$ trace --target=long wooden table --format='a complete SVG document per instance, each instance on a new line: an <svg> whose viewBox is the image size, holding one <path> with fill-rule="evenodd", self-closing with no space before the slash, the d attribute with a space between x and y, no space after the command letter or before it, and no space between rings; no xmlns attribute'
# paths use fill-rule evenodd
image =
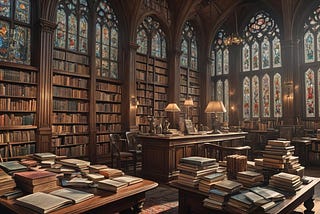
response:
<svg viewBox="0 0 320 214"><path fill-rule="evenodd" d="M203 200L208 197L208 193L202 192L194 188L188 187L180 184L175 181L173 181L169 184L179 190L179 214L190 213L197 214L197 213L201 214L210 213L229 213L225 210L220 211L207 208L203 206ZM307 214L315 213L312 210L314 206L313 198L315 186L320 183L320 178L310 177L313 181L306 185L302 185L302 187L294 196L287 198L271 209L266 213L275 214L285 214L292 213L299 205L304 204L306 209L304 213Z"/></svg>
<svg viewBox="0 0 320 214"><path fill-rule="evenodd" d="M82 190L96 194L93 198L87 200L80 203L65 207L49 213L51 214L75 214L86 213L90 214L107 213L113 213L120 212L128 210L133 210L132 213L140 213L145 199L145 195L146 191L156 188L159 185L155 182L147 180L142 180L144 181L124 188L115 193L108 191L100 190L96 188L86 188ZM0 198L0 213L32 214L36 213L31 210L18 205L16 203L16 199L8 200Z"/></svg>
<svg viewBox="0 0 320 214"><path fill-rule="evenodd" d="M176 136L164 135L160 136L148 135L137 135L137 142L142 144L143 153L142 162L142 173L143 177L149 179L161 182L167 182L173 179L177 176L177 165L182 157L195 156L195 155L202 156L204 155L203 146L204 143L213 142L223 144L235 144L243 142L248 132L228 132L230 133L214 134L204 134L190 135Z"/></svg>

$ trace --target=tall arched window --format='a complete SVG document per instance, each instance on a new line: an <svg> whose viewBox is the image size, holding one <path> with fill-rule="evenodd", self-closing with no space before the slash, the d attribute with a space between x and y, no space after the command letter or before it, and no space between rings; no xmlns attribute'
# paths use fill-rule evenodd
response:
<svg viewBox="0 0 320 214"><path fill-rule="evenodd" d="M304 54L303 55L304 62L302 66L303 71L303 76L305 89L304 98L304 114L306 118L320 118L320 34L319 30L320 26L320 5L318 5L311 13L307 19L304 24L303 45Z"/></svg>
<svg viewBox="0 0 320 214"><path fill-rule="evenodd" d="M216 86L215 90L213 90L213 99L219 100L223 102L226 108L227 112L229 112L229 83L228 79L229 73L229 48L225 45L224 41L226 37L226 32L221 28L217 33L211 47L210 57L211 61L210 67L212 80L212 87ZM225 120L228 121L229 117L227 113L225 115Z"/></svg>
<svg viewBox="0 0 320 214"><path fill-rule="evenodd" d="M3 61L26 64L30 64L31 52L30 46L31 40L31 0L12 0L10 1L1 1L0 6L0 59Z"/></svg>
<svg viewBox="0 0 320 214"><path fill-rule="evenodd" d="M166 36L159 22L154 18L148 15L139 26L137 30L137 37L136 41L138 45L136 60L136 86L138 102L137 113L137 119L140 132L150 132L148 119L151 115L160 123L164 123L164 118L167 116L164 110L168 101L168 67L166 57L167 57L166 50Z"/></svg>
<svg viewBox="0 0 320 214"><path fill-rule="evenodd" d="M200 76L198 69L198 47L196 35L196 31L194 25L188 20L183 27L181 41L181 45L180 68L180 76L181 80L180 89L180 100L181 106L184 106L184 101L188 99L192 99L194 105L190 107L185 106L185 111L191 112L188 117L196 124L198 123L199 119L199 108L200 86L199 76Z"/></svg>
<svg viewBox="0 0 320 214"><path fill-rule="evenodd" d="M113 10L109 5L108 1L104 0L100 2L100 3L97 9L96 32L96 60L97 76L110 78L117 79L119 78L118 69L118 56L119 44L118 25L118 21L116 16Z"/></svg>
<svg viewBox="0 0 320 214"><path fill-rule="evenodd" d="M282 92L281 87L281 65L282 67L281 54L280 31L274 19L265 11L258 11L250 20L244 30L244 39L242 47L242 68L243 88L243 118L247 119L252 118L275 118L282 117L282 101L281 97ZM269 86L274 85L274 88Z"/></svg>

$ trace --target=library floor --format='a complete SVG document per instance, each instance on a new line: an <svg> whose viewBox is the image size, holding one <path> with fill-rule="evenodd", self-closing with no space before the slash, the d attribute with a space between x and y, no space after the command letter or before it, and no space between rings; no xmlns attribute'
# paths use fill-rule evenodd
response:
<svg viewBox="0 0 320 214"><path fill-rule="evenodd" d="M178 213L178 193L177 189L171 187L165 184L160 184L157 188L146 193L146 199L142 213L143 214L154 214L158 213L169 214L174 214ZM313 211L315 211L315 214L320 214L320 183L315 190L314 201L315 203ZM320 177L320 166L315 167L310 167L306 168L305 173L306 176ZM301 212L305 209L303 205L301 205L294 211Z"/></svg>

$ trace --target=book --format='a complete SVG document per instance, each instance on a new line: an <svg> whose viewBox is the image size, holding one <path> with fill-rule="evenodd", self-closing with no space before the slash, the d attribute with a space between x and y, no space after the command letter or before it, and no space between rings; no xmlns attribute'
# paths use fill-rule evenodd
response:
<svg viewBox="0 0 320 214"><path fill-rule="evenodd" d="M14 189L16 190L13 190L7 193L2 195L2 197L8 200L16 198L23 196L24 193L19 189Z"/></svg>
<svg viewBox="0 0 320 214"><path fill-rule="evenodd" d="M16 204L33 210L39 213L45 214L58 209L62 207L67 205L72 204L72 201L68 199L60 197L46 193L41 192L37 192L37 193L30 194L16 199Z"/></svg>
<svg viewBox="0 0 320 214"><path fill-rule="evenodd" d="M94 165L90 165L89 168L89 173L99 173L99 170L108 168L108 166L106 165L100 164L96 164Z"/></svg>
<svg viewBox="0 0 320 214"><path fill-rule="evenodd" d="M102 180L106 178L102 175L98 173L88 173L90 174L86 174L86 176L89 180L96 181Z"/></svg>
<svg viewBox="0 0 320 214"><path fill-rule="evenodd" d="M93 184L93 181L92 180L88 180L88 178L76 177L73 178L69 180L67 180L63 179L61 183L62 186L70 186L83 187L87 187Z"/></svg>
<svg viewBox="0 0 320 214"><path fill-rule="evenodd" d="M49 182L51 181L55 181L57 180L56 175L56 173L45 171L26 171L22 172L18 172L14 174L14 178L18 181L16 182L21 182L30 185L36 185Z"/></svg>
<svg viewBox="0 0 320 214"><path fill-rule="evenodd" d="M63 188L55 190L51 192L50 193L50 194L62 197L68 199L72 200L74 204L75 203L76 204L94 197L94 194L83 191L78 190L70 188Z"/></svg>
<svg viewBox="0 0 320 214"><path fill-rule="evenodd" d="M124 175L122 176L116 177L111 180L114 180L126 183L129 185L132 185L143 181L143 179L138 177L128 175Z"/></svg>
<svg viewBox="0 0 320 214"><path fill-rule="evenodd" d="M127 183L114 180L110 179L103 179L105 180L101 180L97 182L98 188L101 189L110 191L115 192L116 192L121 189L129 185Z"/></svg>
<svg viewBox="0 0 320 214"><path fill-rule="evenodd" d="M49 191L54 189L58 187L57 182L57 180L53 180L48 182L36 185L29 185L25 183L17 181L17 186L22 190L28 193L33 193L43 191Z"/></svg>
<svg viewBox="0 0 320 214"><path fill-rule="evenodd" d="M82 168L89 167L90 163L91 162L83 160L72 158L69 158L65 159L57 160L56 163L59 163L66 166L69 166L77 168Z"/></svg>
<svg viewBox="0 0 320 214"><path fill-rule="evenodd" d="M99 174L101 174L106 178L112 178L124 175L124 172L122 170L111 168L107 168L99 170Z"/></svg>
<svg viewBox="0 0 320 214"><path fill-rule="evenodd" d="M5 162L1 162L0 164L0 167L6 172L10 174L14 173L15 172L22 171L26 171L28 168L25 166L21 164L17 161L9 161Z"/></svg>
<svg viewBox="0 0 320 214"><path fill-rule="evenodd" d="M205 175L200 177L200 179L205 181L212 182L222 180L225 178L226 173L220 172L216 173L218 172L214 173L213 173Z"/></svg>
<svg viewBox="0 0 320 214"><path fill-rule="evenodd" d="M214 184L213 187L222 191L228 192L229 193L233 193L238 191L244 186L240 183L235 181L229 180L222 180L224 181L220 181Z"/></svg>
<svg viewBox="0 0 320 214"><path fill-rule="evenodd" d="M203 157L197 156L192 156L188 157L185 157L180 159L180 163L185 163L194 165L199 166L205 166L209 165L214 164L216 163L216 159Z"/></svg>
<svg viewBox="0 0 320 214"><path fill-rule="evenodd" d="M39 160L51 160L56 158L56 155L52 153L46 152L42 153L35 153L33 154L34 158L38 159Z"/></svg>

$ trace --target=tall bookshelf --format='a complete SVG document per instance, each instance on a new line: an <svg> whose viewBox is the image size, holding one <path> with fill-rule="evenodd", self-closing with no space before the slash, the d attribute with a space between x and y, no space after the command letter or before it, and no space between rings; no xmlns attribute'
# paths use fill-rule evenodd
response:
<svg viewBox="0 0 320 214"><path fill-rule="evenodd" d="M120 133L123 131L123 127L121 113L121 107L122 91L121 82L117 80L107 79L109 78L102 77L98 74L96 81L96 132L96 153L100 158L107 156L110 152L110 142L109 135L112 133Z"/></svg>
<svg viewBox="0 0 320 214"><path fill-rule="evenodd" d="M158 58L137 54L136 59L136 86L138 103L137 110L137 123L139 127L139 131L143 133L149 132L148 116L154 116L158 123L163 123L163 121L166 116L164 109L166 107L168 100L168 73L167 62Z"/></svg>
<svg viewBox="0 0 320 214"><path fill-rule="evenodd" d="M180 68L180 107L184 106L184 101L188 98L192 98L193 101L195 106L189 107L189 119L191 119L194 125L199 123L200 93L200 73L197 71L193 70L189 68ZM183 114L185 113L181 113L180 117L181 117L186 120L186 115ZM181 112L186 112L186 109L183 111Z"/></svg>
<svg viewBox="0 0 320 214"><path fill-rule="evenodd" d="M4 68L1 62L0 77L0 153L3 158L9 158L22 156L34 153L35 149L36 139L35 134L37 127L35 124L35 120L37 100L37 69L30 66L6 66L11 64L7 62Z"/></svg>
<svg viewBox="0 0 320 214"><path fill-rule="evenodd" d="M54 58L53 63L53 102L52 143L51 147L53 152L54 152L58 155L66 155L69 157L88 157L89 137L89 86L90 76L88 63L89 61L87 56L76 54L61 50L54 50L53 55Z"/></svg>

